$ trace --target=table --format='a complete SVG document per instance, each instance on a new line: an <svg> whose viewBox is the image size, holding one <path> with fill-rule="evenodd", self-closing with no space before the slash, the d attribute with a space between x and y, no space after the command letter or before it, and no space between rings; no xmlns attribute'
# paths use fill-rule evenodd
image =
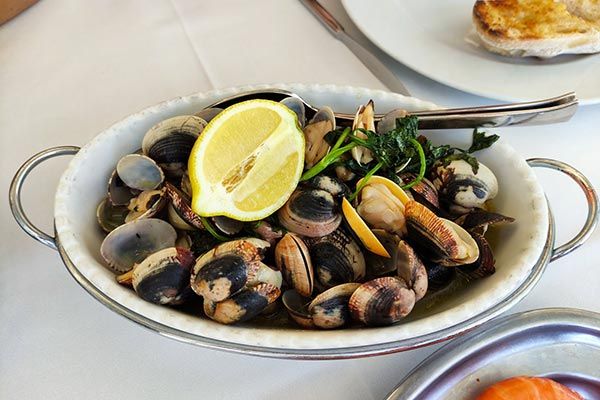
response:
<svg viewBox="0 0 600 400"><path fill-rule="evenodd" d="M84 2L57 0L42 1L0 28L0 185L6 191L1 204L0 279L0 399L53 399L194 398L229 399L310 399L314 398L379 399L385 396L403 376L439 346L376 358L320 362L263 359L207 350L170 340L145 330L103 307L76 284L53 251L30 239L14 222L10 214L6 194L13 173L26 158L47 147L67 144L82 145L114 122L147 106L179 95L242 84L274 82L322 82L379 88L384 86L339 42L335 40L298 2L290 0L202 0L141 0ZM554 157L575 165L596 184L600 183L598 162L600 106L583 107L570 122L552 126L503 129L497 131L526 157ZM550 265L536 288L511 312L544 307L561 306L600 311L599 232L576 252ZM549 171L537 171L555 212L558 242L564 242L576 233L586 217L583 197L578 188L566 178ZM50 161L32 174L23 195L30 218L47 231L51 231L52 200L58 179L68 159ZM493 100L472 96L434 82L384 57L415 96L448 106L490 104ZM324 1L344 22L348 19L337 1Z"/></svg>

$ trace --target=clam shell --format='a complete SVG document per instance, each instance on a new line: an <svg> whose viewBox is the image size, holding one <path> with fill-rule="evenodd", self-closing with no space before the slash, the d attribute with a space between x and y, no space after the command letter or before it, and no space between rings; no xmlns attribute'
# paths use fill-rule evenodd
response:
<svg viewBox="0 0 600 400"><path fill-rule="evenodd" d="M325 139L326 134L335 129L336 125L333 110L329 107L324 107L320 109L303 129L306 141L305 154L305 168L309 169L324 157L330 149L330 145Z"/></svg>
<svg viewBox="0 0 600 400"><path fill-rule="evenodd" d="M116 206L124 206L128 205L130 201L135 195L130 189L122 180L117 173L116 168L111 175L109 179L108 186L108 196L112 204Z"/></svg>
<svg viewBox="0 0 600 400"><path fill-rule="evenodd" d="M314 189L300 188L295 190L288 200L278 212L279 222L288 230L303 236L314 237L319 237L327 235L336 230L340 224L342 219L341 213L339 213L337 205L333 197L329 192L319 189Z"/></svg>
<svg viewBox="0 0 600 400"><path fill-rule="evenodd" d="M390 325L399 321L411 312L415 303L415 292L409 288L403 279L396 277L381 277L367 282L361 285L352 295L349 301L350 311L353 319L367 325L374 326Z"/></svg>
<svg viewBox="0 0 600 400"><path fill-rule="evenodd" d="M139 154L130 154L121 158L117 164L116 170L121 180L130 188L141 190L152 190L157 188L164 180L164 174L162 170L153 159Z"/></svg>
<svg viewBox="0 0 600 400"><path fill-rule="evenodd" d="M309 252L308 248L299 236L292 233L287 233L279 242L275 249L275 261L278 268L281 271L286 282L302 296L306 297L310 297L313 290L314 274Z"/></svg>
<svg viewBox="0 0 600 400"><path fill-rule="evenodd" d="M485 236L475 233L471 233L479 248L479 258L474 263L460 266L457 267L458 271L472 279L484 278L495 273L495 261L491 247L488 242L484 237Z"/></svg>
<svg viewBox="0 0 600 400"><path fill-rule="evenodd" d="M191 251L181 248L171 247L159 251L150 255L146 258L133 269L132 283L135 291L144 300L157 304L181 304L190 294L190 271L195 259Z"/></svg>
<svg viewBox="0 0 600 400"><path fill-rule="evenodd" d="M125 223L126 216L129 212L128 207L113 205L109 198L104 198L99 204L96 211L97 220L101 228L108 233Z"/></svg>
<svg viewBox="0 0 600 400"><path fill-rule="evenodd" d="M291 289L284 292L282 296L282 302L290 317L298 324L304 328L315 328L312 318L308 310L308 304L310 303L310 299L303 297L294 289Z"/></svg>
<svg viewBox="0 0 600 400"><path fill-rule="evenodd" d="M415 301L417 301L424 297L427 291L428 285L427 271L423 263L412 247L404 241L400 241L393 257L396 259L397 272L398 276L406 282L409 288L411 288L415 293Z"/></svg>
<svg viewBox="0 0 600 400"><path fill-rule="evenodd" d="M200 111L194 114L194 116L201 118L203 120L208 123L209 122L217 115L224 110L222 108L210 107L212 108L207 108Z"/></svg>
<svg viewBox="0 0 600 400"><path fill-rule="evenodd" d="M181 219L191 226L197 229L204 230L201 218L195 213L193 211L191 207L189 198L182 192L173 185L166 181L165 183L166 192L170 199L174 210ZM178 221L178 226L184 227L176 218L172 218Z"/></svg>
<svg viewBox="0 0 600 400"><path fill-rule="evenodd" d="M314 325L320 328L329 329L337 328L343 326L351 321L348 302L354 292L361 285L358 283L346 283L331 288L320 294L309 304L308 309Z"/></svg>
<svg viewBox="0 0 600 400"><path fill-rule="evenodd" d="M164 188L160 190L150 190L144 191L130 201L128 208L130 211L126 217L126 222L130 222L134 220L145 218L150 218L156 216L164 207L167 203L167 196Z"/></svg>
<svg viewBox="0 0 600 400"><path fill-rule="evenodd" d="M133 268L134 264L141 262L149 255L168 247L173 247L175 243L177 235L174 228L166 222L158 219L149 218L134 221L120 226L108 234L101 245L100 252L107 264L108 268L117 273L123 273Z"/></svg>
<svg viewBox="0 0 600 400"><path fill-rule="evenodd" d="M396 109L389 112L383 116L377 125L377 134L383 134L387 133L396 128L396 120L400 118L400 119L405 117L409 114L406 110L402 109Z"/></svg>
<svg viewBox="0 0 600 400"><path fill-rule="evenodd" d="M309 250L315 274L323 287L328 288L344 283L355 282L363 278L366 272L366 265L364 256L360 248L354 239L342 230L338 229L329 235L311 240L309 244Z"/></svg>
<svg viewBox="0 0 600 400"><path fill-rule="evenodd" d="M206 121L201 118L194 116L177 116L160 122L152 127L145 135L142 142L142 149L144 154L156 161L167 174L171 176L182 176L187 164L188 159L192 148L196 140L206 125Z"/></svg>
<svg viewBox="0 0 600 400"><path fill-rule="evenodd" d="M306 122L306 111L304 103L296 97L287 97L279 102L283 104L296 114L299 126L304 129Z"/></svg>
<svg viewBox="0 0 600 400"><path fill-rule="evenodd" d="M374 105L372 99L364 106L360 106L356 113L352 128L356 137L363 139L367 139L367 135L357 130L360 129L368 130L373 132L375 131L374 112ZM352 157L360 164L367 164L373 160L373 154L370 150L362 146L357 146L351 149Z"/></svg>
<svg viewBox="0 0 600 400"><path fill-rule="evenodd" d="M267 306L275 301L280 296L281 292L279 288L267 283L262 283L242 291L223 301L215 303L210 301L207 309L205 305L205 313L212 319L220 323L229 324L246 321L260 314Z"/></svg>

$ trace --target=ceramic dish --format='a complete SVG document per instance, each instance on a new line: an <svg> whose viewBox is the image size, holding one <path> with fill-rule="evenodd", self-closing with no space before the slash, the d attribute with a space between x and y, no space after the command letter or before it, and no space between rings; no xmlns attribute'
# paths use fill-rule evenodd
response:
<svg viewBox="0 0 600 400"><path fill-rule="evenodd" d="M582 106L600 102L600 54L584 55L566 55L545 60L531 57L525 58L514 58L497 55L464 40L472 29L471 17L474 0L433 1L411 0L380 0L375 7L371 2L359 0L342 0L343 6L356 26L376 45L400 62L423 75L452 87L481 96L509 101L522 101L552 97L561 93L575 91Z"/></svg>
<svg viewBox="0 0 600 400"><path fill-rule="evenodd" d="M544 309L519 313L498 319L473 333L456 340L435 352L409 374L388 397L388 400L456 400L473 399L487 387L501 380L520 375L551 378L575 390L586 399L600 399L600 314L588 311L569 309Z"/></svg>
<svg viewBox="0 0 600 400"><path fill-rule="evenodd" d="M194 113L216 100L244 91L260 89L260 85L215 91L178 98L156 105L124 119L98 135L83 148L66 147L49 149L33 157L18 171L11 188L11 207L18 222L28 233L45 244L58 250L69 271L86 290L108 307L132 320L167 336L203 346L266 356L296 358L347 358L401 351L441 341L462 333L494 317L514 304L529 292L552 257L558 257L580 245L590 235L595 223L597 198L587 179L566 165L552 160L537 160L532 164L560 169L572 176L586 191L591 212L583 230L575 239L553 252L554 226L542 189L528 163L512 148L501 140L490 149L480 152L478 157L495 172L500 184L500 192L495 201L498 211L516 218L517 223L498 231L495 249L497 273L474 284L445 303L429 309L418 308L402 323L389 327L320 331L302 330L292 325L278 328L252 325L225 326L204 318L145 302L132 291L116 283L113 273L104 267L98 250L103 237L96 225L95 207L104 195L107 179L120 157L139 148L144 133L156 123L171 116ZM55 196L55 238L41 232L28 221L21 206L19 195L24 179L31 169L44 160L59 154L76 154L61 179ZM316 105L329 105L342 112L353 112L358 105L373 99L379 112L401 107L409 109L432 109L437 106L431 103L387 92L349 87L292 84L277 86L297 93ZM447 131L428 134L434 141L464 146L470 143L471 132Z"/></svg>

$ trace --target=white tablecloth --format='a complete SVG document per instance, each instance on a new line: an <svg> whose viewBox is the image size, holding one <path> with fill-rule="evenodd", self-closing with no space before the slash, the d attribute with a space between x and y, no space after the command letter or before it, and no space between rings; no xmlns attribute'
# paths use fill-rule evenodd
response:
<svg viewBox="0 0 600 400"><path fill-rule="evenodd" d="M35 152L54 145L83 145L102 130L123 117L162 100L189 93L249 83L286 82L316 82L382 88L381 83L295 0L156 0L43 1L0 28L0 150L1 186L5 190L0 210L0 399L143 398L310 399L314 398L381 399L408 372L439 346L370 359L318 362L263 359L207 350L170 340L135 325L101 305L76 284L53 251L30 239L11 219L6 196L11 177L21 163ZM571 122L552 126L503 129L498 131L525 157L554 157L573 164L597 184L600 180L598 163L600 107L581 108ZM597 232L580 250L550 265L537 287L511 312L558 305L600 311L600 236ZM576 234L585 217L584 200L576 185L553 171L538 172L555 212L559 243ZM32 174L24 191L25 206L33 222L51 232L53 194L60 174L69 160L63 159L46 163ZM394 62L394 69L415 96L449 106L484 104L494 102L445 87ZM345 19L341 6L333 0L325 4Z"/></svg>

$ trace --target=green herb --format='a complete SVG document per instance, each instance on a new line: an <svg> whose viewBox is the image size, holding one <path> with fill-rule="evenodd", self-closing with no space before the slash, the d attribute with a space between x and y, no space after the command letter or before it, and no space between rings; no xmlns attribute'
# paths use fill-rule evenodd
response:
<svg viewBox="0 0 600 400"><path fill-rule="evenodd" d="M479 132L476 127L473 133L472 143L470 147L467 151L469 153L473 153L473 152L485 149L489 147L499 139L499 136L494 134L487 136L485 132Z"/></svg>
<svg viewBox="0 0 600 400"><path fill-rule="evenodd" d="M231 239L218 233L214 227L212 225L207 218L204 217L200 217L202 224L207 231L216 239L222 242L225 242L231 240Z"/></svg>

